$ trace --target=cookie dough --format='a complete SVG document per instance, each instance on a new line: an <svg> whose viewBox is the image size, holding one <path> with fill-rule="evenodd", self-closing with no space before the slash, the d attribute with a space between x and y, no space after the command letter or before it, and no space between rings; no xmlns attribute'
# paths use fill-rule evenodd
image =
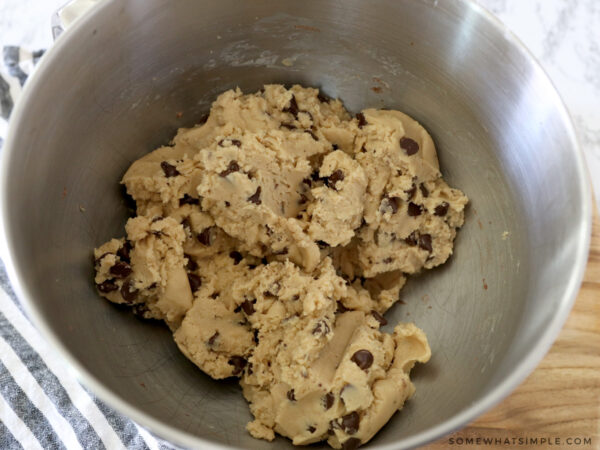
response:
<svg viewBox="0 0 600 450"><path fill-rule="evenodd" d="M443 264L451 254L457 230L463 223L467 199L462 192L447 185L441 175L433 141L422 125L399 111L367 109L351 117L340 101L328 98L316 89L267 85L256 94L245 95L238 89L222 93L196 127L179 130L171 144L153 151L133 163L121 180L136 204L136 216L127 220L125 238L113 239L94 250L97 291L111 302L128 305L141 317L166 321L180 350L204 372L215 379L238 377L255 419L246 427L254 437L272 440L277 432L300 446L325 440L334 448L353 449L368 441L415 391L408 374L416 362L427 363L431 353L424 333L412 323L398 323L392 333L382 332L383 315L397 300L408 275Z"/></svg>

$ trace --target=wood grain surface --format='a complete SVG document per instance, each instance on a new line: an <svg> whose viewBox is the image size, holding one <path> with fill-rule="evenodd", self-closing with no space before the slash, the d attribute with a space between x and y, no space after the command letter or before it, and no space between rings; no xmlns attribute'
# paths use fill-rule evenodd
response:
<svg viewBox="0 0 600 450"><path fill-rule="evenodd" d="M583 283L570 316L552 348L537 368L514 392L499 405L463 429L425 447L429 449L446 449L450 448L479 449L507 448L600 449L600 221L597 210L594 215L590 253ZM494 444L484 443L483 438L494 438ZM466 443L466 438L473 438L472 442ZM537 443L530 441L537 437Z"/></svg>

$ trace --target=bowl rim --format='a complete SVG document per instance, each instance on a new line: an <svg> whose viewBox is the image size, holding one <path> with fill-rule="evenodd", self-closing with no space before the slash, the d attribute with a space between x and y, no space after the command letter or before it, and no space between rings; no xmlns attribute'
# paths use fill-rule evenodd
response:
<svg viewBox="0 0 600 450"><path fill-rule="evenodd" d="M554 84L537 59L516 35L493 14L473 0L460 0L461 7L479 15L504 36L507 41L530 61L533 69L548 83L547 94L551 97L566 129L580 177L576 180L582 201L580 233L576 250L576 264L572 267L570 279L563 292L559 305L547 327L524 359L515 367L513 372L477 401L441 423L414 435L391 444L383 444L373 447L382 450L417 447L441 438L463 427L502 401L534 370L551 347L562 328L572 308L579 290L587 263L591 237L592 215L592 196L590 179L583 153L578 141L571 117ZM239 448L214 442L164 423L131 404L105 386L103 382L81 365L43 319L41 311L37 309L12 255L12 245L8 235L11 231L7 221L9 201L6 187L10 179L9 162L12 154L17 152L18 131L26 119L27 106L35 97L35 92L43 88L44 74L51 69L52 55L58 54L70 45L84 29L89 28L97 14L108 10L115 1L104 1L96 4L64 33L44 56L30 77L12 114L0 162L0 229L4 261L11 285L34 325L41 334L74 371L76 378L112 408L146 428L157 436L177 445L194 448L219 449L234 449ZM437 0L429 6L437 7ZM429 1L417 0L429 4Z"/></svg>

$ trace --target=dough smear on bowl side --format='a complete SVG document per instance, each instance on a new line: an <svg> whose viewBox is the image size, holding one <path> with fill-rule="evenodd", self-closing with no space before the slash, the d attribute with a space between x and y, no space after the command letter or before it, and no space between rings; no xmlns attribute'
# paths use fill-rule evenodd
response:
<svg viewBox="0 0 600 450"><path fill-rule="evenodd" d="M333 448L353 449L369 441L415 391L408 374L416 362L427 363L431 353L425 334L412 323L399 323L390 334L378 329L387 323L383 315L397 300L408 275L443 264L452 253L454 238L464 219L465 195L442 180L433 140L420 124L399 111L367 109L352 117L338 100L331 99L311 88L266 85L258 93L245 95L238 89L224 92L213 104L209 115L193 128L179 130L170 146L161 147L134 162L121 180L136 203L136 215L125 224L126 238L113 239L94 250L98 293L114 303L129 305L134 313L146 318L165 320L182 352L203 371L215 379L238 377L255 419L246 427L253 436L271 441L277 432L300 445L326 440Z"/></svg>

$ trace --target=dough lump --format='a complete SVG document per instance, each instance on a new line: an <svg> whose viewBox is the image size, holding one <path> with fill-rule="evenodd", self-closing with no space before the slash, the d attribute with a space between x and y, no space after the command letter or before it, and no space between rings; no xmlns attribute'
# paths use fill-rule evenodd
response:
<svg viewBox="0 0 600 450"><path fill-rule="evenodd" d="M367 109L352 117L340 101L323 96L317 89L266 84L258 93L245 95L238 89L225 92L213 103L210 114L194 128L181 128L169 146L162 147L133 162L121 180L136 203L136 215L125 224L126 237L109 241L94 250L97 291L109 301L130 306L133 312L145 318L165 320L182 352L208 375L216 379L238 377L254 418L246 427L253 436L271 441L278 432L300 446L325 440L334 448L352 449L367 442L411 396L415 389L409 377L413 364L428 362L431 353L425 334L412 323L398 323L392 333L380 332L385 313L397 300L408 275L443 264L452 253L454 238L463 221L467 198L461 191L449 187L441 176L434 143L424 127L399 111Z"/></svg>

